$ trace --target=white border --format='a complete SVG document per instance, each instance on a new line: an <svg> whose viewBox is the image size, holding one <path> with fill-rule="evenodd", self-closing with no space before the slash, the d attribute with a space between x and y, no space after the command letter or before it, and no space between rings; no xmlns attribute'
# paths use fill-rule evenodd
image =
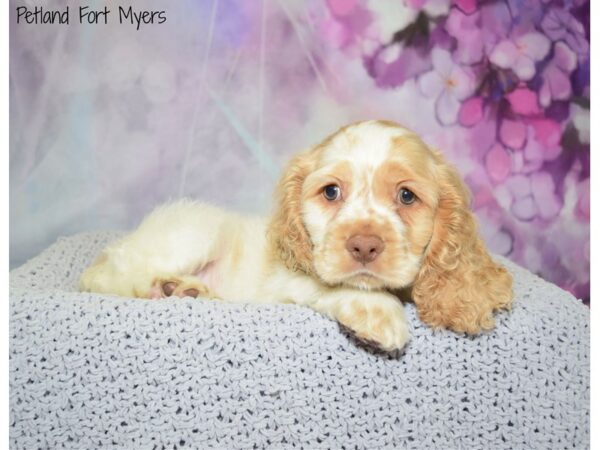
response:
<svg viewBox="0 0 600 450"><path fill-rule="evenodd" d="M598 66L598 56L599 58L597 32L591 31L590 54L591 59L590 76L591 105L590 114L590 141L591 161L590 184L591 196L590 249L591 253L590 262L590 281L591 328L590 377L591 401L590 434L591 439L590 448L592 449L600 447L599 429L600 421L597 411L600 400L597 387L599 383L593 384L593 380L599 373L599 360L597 351L598 334L597 330L600 302L598 298L600 291L597 284L598 278L598 229L600 225L598 203L594 204L594 199L599 199L598 178L598 157L595 153L594 145L598 142L600 136L596 127L600 118L598 111L600 104L596 91L598 84L596 79L599 73ZM590 27L592 31L599 22L597 15L599 10L597 1L590 1Z"/></svg>
<svg viewBox="0 0 600 450"><path fill-rule="evenodd" d="M0 372L0 395L3 406L0 410L0 437L0 448L9 448L9 366L8 361L9 325L8 277L9 267L9 234L8 230L9 220L8 196L9 176L9 71L9 5L5 4L0 10L0 59L0 67L4 67L0 72L0 132L1 140L0 147L2 151L4 163L1 163L0 174L0 187L2 198L1 202L2 234L0 253L1 257L0 268L0 279L5 293L3 305L3 311L0 315L0 327L5 338L0 339L0 356L4 366Z"/></svg>
<svg viewBox="0 0 600 450"><path fill-rule="evenodd" d="M0 72L0 131L2 152L4 161L0 168L1 192L2 223L3 237L0 250L2 256L0 264L0 277L5 293L8 294L8 286L9 236L8 229L9 219L8 196L9 176L9 70L9 8L13 6L10 2L0 9L0 47L0 67L5 67ZM592 236L591 243L591 339L592 343L591 360L591 381L600 373L598 352L593 351L597 348L597 328L600 302L596 294L600 294L596 282L600 279L598 272L598 241L594 239L600 227L598 212L600 206L594 206L594 200L600 198L597 180L599 155L596 156L592 145L591 168L591 232ZM0 348L4 369L0 371L0 396L4 407L0 409L1 433L0 448L8 448L9 410L8 356L9 330L9 302L5 301L3 307L4 313L0 314L0 327L4 332L4 339L0 339ZM591 96L591 110L590 123L597 126L600 122L598 95L595 90L599 86L594 78L600 73L598 69L598 44L597 33L591 32L591 83L594 87L594 95ZM591 449L600 448L599 428L600 420L597 414L592 414L590 419ZM600 22L597 16L600 12L597 1L590 1L591 13L591 29ZM596 413L600 400L596 383L591 389L591 402L592 412ZM591 143L595 144L600 139L597 128L591 126Z"/></svg>

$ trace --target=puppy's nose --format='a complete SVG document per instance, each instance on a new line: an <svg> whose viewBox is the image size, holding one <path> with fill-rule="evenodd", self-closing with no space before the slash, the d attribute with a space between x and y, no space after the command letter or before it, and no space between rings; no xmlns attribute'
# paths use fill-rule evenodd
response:
<svg viewBox="0 0 600 450"><path fill-rule="evenodd" d="M354 235L347 240L346 244L346 248L355 260L363 264L365 264L373 261L383 252L385 245L380 237L373 235Z"/></svg>

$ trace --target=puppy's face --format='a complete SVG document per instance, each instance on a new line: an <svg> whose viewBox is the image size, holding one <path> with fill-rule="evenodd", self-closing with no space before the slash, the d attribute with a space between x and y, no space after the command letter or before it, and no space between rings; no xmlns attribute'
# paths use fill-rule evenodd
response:
<svg viewBox="0 0 600 450"><path fill-rule="evenodd" d="M320 145L315 151L313 167L302 183L301 196L301 217L312 244L312 264L317 275L327 284L341 284L365 289L405 287L413 282L421 266L425 250L433 234L435 210L439 194L436 176L436 163L433 154L416 135L402 128L380 122L366 122L343 129Z"/></svg>
<svg viewBox="0 0 600 450"><path fill-rule="evenodd" d="M508 271L492 259L478 234L476 221L469 207L470 195L458 172L445 161L441 153L432 151L413 133L391 122L370 121L347 126L326 139L320 144L296 156L285 171L277 190L277 207L269 226L271 249L276 258L292 271L301 271L331 285L342 285L363 289L395 289L409 287L420 317L431 326L440 326L474 334L494 326L492 311L509 307L512 301L512 279Z"/></svg>

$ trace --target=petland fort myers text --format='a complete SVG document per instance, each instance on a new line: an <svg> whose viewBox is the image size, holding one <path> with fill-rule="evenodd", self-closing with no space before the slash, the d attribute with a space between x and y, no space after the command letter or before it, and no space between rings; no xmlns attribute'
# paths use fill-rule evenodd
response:
<svg viewBox="0 0 600 450"><path fill-rule="evenodd" d="M167 21L167 16L166 11L147 10L137 9L130 6L126 7L118 6L118 9L109 9L107 5L100 9L89 6L80 6L76 8L71 8L67 6L63 9L51 9L40 6L31 7L25 6L18 6L16 9L16 24L51 24L68 25L72 23L95 25L107 25L113 21L117 21L121 24L127 24L133 26L138 30L145 25L162 24Z"/></svg>

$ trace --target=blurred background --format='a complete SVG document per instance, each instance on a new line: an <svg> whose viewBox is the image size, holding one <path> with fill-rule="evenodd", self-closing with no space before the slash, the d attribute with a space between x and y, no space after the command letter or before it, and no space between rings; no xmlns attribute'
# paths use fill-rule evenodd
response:
<svg viewBox="0 0 600 450"><path fill-rule="evenodd" d="M86 230L133 228L156 204L187 195L241 211L266 213L270 210L271 192L281 167L293 153L315 143L347 122L375 118L393 119L415 130L457 165L474 193L473 206L489 247L589 302L590 206L589 173L589 0L293 0L201 0L109 2L109 24L78 24L78 3L70 2L70 25L16 24L16 6L37 6L36 1L10 1L10 265L15 268L62 236ZM159 24L118 23L118 7L165 12L166 22ZM45 9L65 9L66 0L40 1Z"/></svg>

